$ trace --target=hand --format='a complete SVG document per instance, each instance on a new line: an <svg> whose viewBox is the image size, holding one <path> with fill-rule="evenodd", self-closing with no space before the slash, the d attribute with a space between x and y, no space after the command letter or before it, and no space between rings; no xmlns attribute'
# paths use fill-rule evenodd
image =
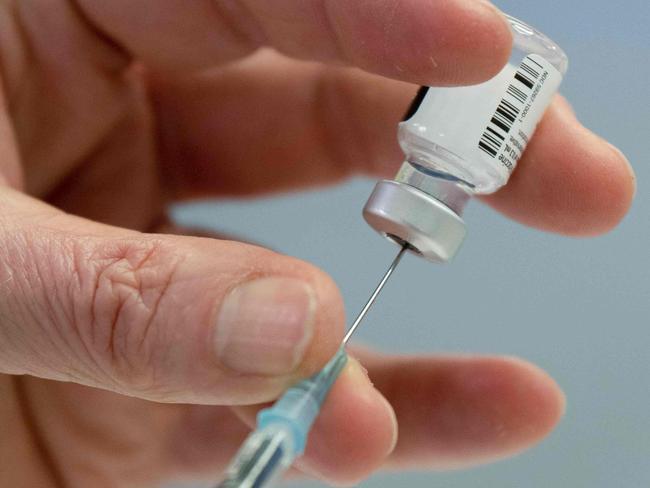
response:
<svg viewBox="0 0 650 488"><path fill-rule="evenodd" d="M507 59L511 41L506 23L486 1L212 0L4 0L0 2L0 55L3 84L0 117L0 354L0 432L0 476L3 486L79 486L112 487L146 486L181 475L216 477L248 431L256 405L272 400L292 382L319 369L337 348L344 325L342 300L330 278L309 264L256 247L231 241L158 234L169 202L199 196L250 195L338 181L354 173L392 177L401 160L394 129L418 84L448 85L478 82L494 75ZM381 466L443 469L480 463L517 453L543 437L562 415L563 395L547 374L517 359L489 357L396 357L358 351L375 387L357 362L352 360L329 397L298 469L337 484L358 480ZM508 187L485 202L528 225L570 235L592 235L611 229L627 211L634 192L634 175L621 153L580 125L565 102L558 98L547 113ZM263 45L277 50L250 54Z"/></svg>

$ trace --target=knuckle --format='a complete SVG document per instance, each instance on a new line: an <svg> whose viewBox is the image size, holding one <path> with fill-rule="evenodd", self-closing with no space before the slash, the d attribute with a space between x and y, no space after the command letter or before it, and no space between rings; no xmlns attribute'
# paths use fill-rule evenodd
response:
<svg viewBox="0 0 650 488"><path fill-rule="evenodd" d="M77 364L67 358L78 357L75 338L69 331L74 318L67 294L68 280L60 278L65 275L68 252L65 241L43 237L28 228L21 228L13 222L7 222L12 231L3 235L0 256L0 354L4 361L8 358L17 372L46 376L55 379L78 378ZM0 218L0 226L5 230L4 223Z"/></svg>
<svg viewBox="0 0 650 488"><path fill-rule="evenodd" d="M93 350L117 386L130 390L150 390L156 383L156 368L159 363L156 346L161 343L163 333L160 323L163 309L168 309L169 293L180 258L170 247L159 240L139 238L103 243L88 254L82 252L76 258L79 281L85 295L91 297L83 304L90 323L90 338Z"/></svg>

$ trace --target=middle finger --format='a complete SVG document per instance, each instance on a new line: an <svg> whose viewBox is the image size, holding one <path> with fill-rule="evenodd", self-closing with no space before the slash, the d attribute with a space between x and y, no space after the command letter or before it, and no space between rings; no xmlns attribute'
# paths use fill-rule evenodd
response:
<svg viewBox="0 0 650 488"><path fill-rule="evenodd" d="M332 183L357 173L388 178L393 176L403 159L396 137L396 127L416 90L415 86L375 76L354 69L330 68L315 63L297 62L266 52L231 67L190 79L154 81L154 96L159 128L161 155L169 183L180 197L198 195L245 195ZM629 208L635 189L634 176L630 166L619 151L581 125L564 101L557 98L540 124L509 185L486 201L507 215L528 225L565 234L584 235L604 232L617 224Z"/></svg>

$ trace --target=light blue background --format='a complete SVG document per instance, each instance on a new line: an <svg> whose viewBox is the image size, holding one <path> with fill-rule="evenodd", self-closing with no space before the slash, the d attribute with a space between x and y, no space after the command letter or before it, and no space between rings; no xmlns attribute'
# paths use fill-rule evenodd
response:
<svg viewBox="0 0 650 488"><path fill-rule="evenodd" d="M533 23L568 51L572 63L563 90L585 124L621 147L636 167L640 187L632 213L614 233L593 240L575 240L537 232L509 221L478 203L471 205L466 218L470 234L456 262L446 267L429 265L412 257L406 259L359 335L364 341L386 350L404 352L463 351L517 355L534 362L549 371L568 394L568 412L557 430L541 445L513 459L463 472L378 474L361 484L366 488L395 486L460 488L479 487L577 488L650 487L650 198L646 184L650 179L649 149L650 3L646 0L519 1L505 0L495 2L505 11ZM241 234L319 265L334 277L344 293L349 317L357 312L394 253L394 247L373 234L359 214L373 183L355 180L343 186L319 192L252 202L209 203L177 210L180 220ZM298 486L320 486L306 481Z"/></svg>

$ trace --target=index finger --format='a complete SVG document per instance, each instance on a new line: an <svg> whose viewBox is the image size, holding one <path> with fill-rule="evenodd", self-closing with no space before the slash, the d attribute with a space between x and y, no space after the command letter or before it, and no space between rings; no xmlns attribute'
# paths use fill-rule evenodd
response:
<svg viewBox="0 0 650 488"><path fill-rule="evenodd" d="M79 5L84 16L105 35L136 57L156 67L175 70L202 68L241 57L262 46L269 46L293 57L350 64L376 73L410 82L433 85L468 84L480 82L496 74L508 59L511 46L511 35L507 23L499 11L486 0L277 0L270 2L262 0L116 0L109 2L98 0L79 0Z"/></svg>

